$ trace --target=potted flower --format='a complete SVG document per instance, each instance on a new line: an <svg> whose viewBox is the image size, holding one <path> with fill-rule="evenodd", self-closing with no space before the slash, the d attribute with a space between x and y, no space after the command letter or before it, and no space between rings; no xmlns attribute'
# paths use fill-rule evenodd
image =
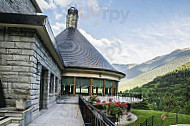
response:
<svg viewBox="0 0 190 126"><path fill-rule="evenodd" d="M91 95L88 100L89 103L90 101L91 105L94 101L95 102L99 100L97 95Z"/></svg>
<svg viewBox="0 0 190 126"><path fill-rule="evenodd" d="M113 122L117 122L115 121L117 120L123 115L127 113L125 113L128 107L127 103L121 102L112 102L113 99L109 99L109 103L105 103L104 106L106 109L106 113L109 119L110 118Z"/></svg>

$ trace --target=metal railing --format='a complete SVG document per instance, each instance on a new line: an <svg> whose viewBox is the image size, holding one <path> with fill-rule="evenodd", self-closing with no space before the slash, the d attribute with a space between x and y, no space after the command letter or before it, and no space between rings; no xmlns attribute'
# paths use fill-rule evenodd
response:
<svg viewBox="0 0 190 126"><path fill-rule="evenodd" d="M145 122L144 120L141 124L140 122L140 126L154 126L154 116L151 117L147 118L146 117Z"/></svg>
<svg viewBox="0 0 190 126"><path fill-rule="evenodd" d="M145 119L144 121L140 123L140 126L157 126L166 125L170 125L176 123L177 125L179 117L178 113L175 114L177 115L172 115L169 117L166 116L165 120L162 120L160 117L160 120L156 119L154 119L154 115L150 117Z"/></svg>
<svg viewBox="0 0 190 126"><path fill-rule="evenodd" d="M96 108L90 103L89 103L81 96L79 96L79 105L81 112L85 125L86 126L118 126L114 123L109 119L108 119L104 113L100 111Z"/></svg>

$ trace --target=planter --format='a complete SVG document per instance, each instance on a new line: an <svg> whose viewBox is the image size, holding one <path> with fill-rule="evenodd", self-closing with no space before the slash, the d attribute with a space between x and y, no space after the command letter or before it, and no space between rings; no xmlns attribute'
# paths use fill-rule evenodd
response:
<svg viewBox="0 0 190 126"><path fill-rule="evenodd" d="M31 106L31 101L27 100L28 101L20 100L16 100L16 109L21 110L25 110Z"/></svg>
<svg viewBox="0 0 190 126"><path fill-rule="evenodd" d="M128 114L126 120L129 121L133 120L132 119L132 116L130 112L129 116Z"/></svg>

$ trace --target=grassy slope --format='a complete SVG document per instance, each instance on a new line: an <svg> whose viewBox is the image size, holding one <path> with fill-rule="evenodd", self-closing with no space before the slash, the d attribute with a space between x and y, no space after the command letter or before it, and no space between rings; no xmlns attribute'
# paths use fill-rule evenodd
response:
<svg viewBox="0 0 190 126"><path fill-rule="evenodd" d="M119 91L123 91L132 89L138 86L139 87L140 87L145 84L151 81L158 76L161 76L167 74L167 73L172 71L184 64L190 61L190 57L188 56L184 56L179 58L178 58L174 60L163 66L157 68L153 70L146 73L144 73L132 79L125 81L121 81L119 84Z"/></svg>
<svg viewBox="0 0 190 126"><path fill-rule="evenodd" d="M161 115L164 114L168 114L165 112L160 111L148 110L141 110L133 109L132 112L133 113L137 115L138 116L138 120L135 122L131 124L127 125L128 126L139 126L141 122L142 122L147 118L152 117L150 116L154 115L154 126L168 126L172 124L176 124L176 118L175 120L176 114L174 113L169 113L169 116L167 117L166 118L164 121L163 125L161 125ZM190 124L190 115L180 114L178 116L178 124Z"/></svg>

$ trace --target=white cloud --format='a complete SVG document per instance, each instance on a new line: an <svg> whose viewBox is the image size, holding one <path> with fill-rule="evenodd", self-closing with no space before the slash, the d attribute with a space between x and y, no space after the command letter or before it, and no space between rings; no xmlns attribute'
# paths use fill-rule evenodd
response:
<svg viewBox="0 0 190 126"><path fill-rule="evenodd" d="M163 24L149 25L144 28L139 28L135 29L131 32L127 33L125 33L127 37L125 39L121 40L117 38L110 40L106 38L98 39L96 39L92 36L84 31L85 30L80 29L80 31L103 55L109 62L114 63L119 63L123 64L132 63L140 63L145 62L154 58L157 56L159 56L167 54L177 49L182 48L186 48L190 47L190 18L169 22Z"/></svg>
<svg viewBox="0 0 190 126"><path fill-rule="evenodd" d="M48 1L44 0L37 0L38 3L42 9L56 9L56 7L61 7L63 9L68 9L67 6L75 6L79 8L83 7L81 8L83 8L87 7L97 9L97 6L99 6L99 4L98 0L46 0Z"/></svg>
<svg viewBox="0 0 190 126"><path fill-rule="evenodd" d="M57 23L54 25L52 25L52 29L54 33L55 36L59 34L61 31L65 30L66 26L66 24L64 23L55 22Z"/></svg>
<svg viewBox="0 0 190 126"><path fill-rule="evenodd" d="M122 45L121 45L123 42L117 38L115 38L112 40L107 39L107 38L95 39L92 35L88 34L85 30L81 29L78 30L89 40L89 41L94 47L95 45L95 47L108 61L112 63L117 62L119 62L119 59L118 58L122 57L126 58L122 50Z"/></svg>
<svg viewBox="0 0 190 126"><path fill-rule="evenodd" d="M72 3L74 0L54 0L56 4L62 7L65 7Z"/></svg>
<svg viewBox="0 0 190 126"><path fill-rule="evenodd" d="M167 54L177 49L190 47L190 28L189 30L190 24L190 18L185 18L187 19L180 19L165 23L145 26L145 28L141 28L135 29L131 33L126 33L127 37L122 41L126 42L122 44L123 48L128 49L129 49L130 46L130 50L134 52L128 56L128 59L122 60L128 63L130 62L141 63L154 58L154 57Z"/></svg>
<svg viewBox="0 0 190 126"><path fill-rule="evenodd" d="M39 3L40 8L45 9L55 9L56 7L55 2L53 0L49 0L49 2L47 2L44 0L37 0L38 5Z"/></svg>
<svg viewBox="0 0 190 126"><path fill-rule="evenodd" d="M59 13L55 12L54 13L56 20L58 20L63 17L63 15Z"/></svg>

